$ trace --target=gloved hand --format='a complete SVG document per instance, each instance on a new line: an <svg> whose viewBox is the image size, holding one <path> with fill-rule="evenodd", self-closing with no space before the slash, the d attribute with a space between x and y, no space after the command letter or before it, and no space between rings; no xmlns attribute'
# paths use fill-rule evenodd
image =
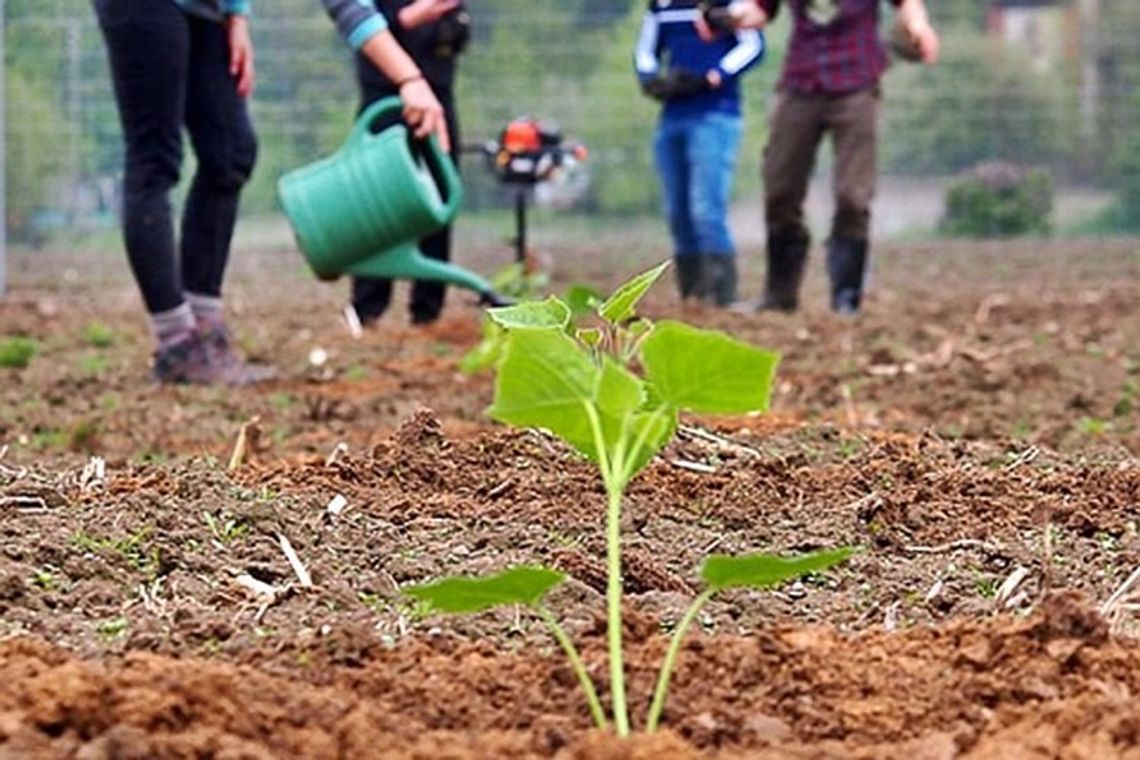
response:
<svg viewBox="0 0 1140 760"><path fill-rule="evenodd" d="M735 31L734 19L727 5L714 2L705 1L700 4L700 8L704 21L712 31L729 34Z"/></svg>
<svg viewBox="0 0 1140 760"><path fill-rule="evenodd" d="M641 89L646 96L658 101L663 101L667 99L668 95L668 90L665 79L659 76L651 79L643 80L641 84Z"/></svg>
<svg viewBox="0 0 1140 760"><path fill-rule="evenodd" d="M643 92L650 97L660 101L670 101L693 96L709 90L711 86L706 77L686 70L676 70L671 70L664 76L648 80L642 83Z"/></svg>

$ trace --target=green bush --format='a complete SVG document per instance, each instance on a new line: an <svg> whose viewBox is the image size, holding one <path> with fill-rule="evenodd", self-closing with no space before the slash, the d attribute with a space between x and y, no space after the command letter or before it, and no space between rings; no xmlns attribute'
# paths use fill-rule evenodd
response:
<svg viewBox="0 0 1140 760"><path fill-rule="evenodd" d="M38 90L20 73L13 71L8 73L7 88L8 109L6 165L7 181L5 187L5 197L8 227L15 239L22 239L31 233L30 223L33 212L47 203L52 181L63 171L64 156L57 139L48 126L64 121L53 103L52 93Z"/></svg>
<svg viewBox="0 0 1140 760"><path fill-rule="evenodd" d="M22 336L8 336L0 339L0 368L9 369L17 369L27 367L37 350L37 344L33 339Z"/></svg>
<svg viewBox="0 0 1140 760"><path fill-rule="evenodd" d="M1010 237L1029 234L1048 234L1051 230L1050 217L1053 206L1053 179L1047 171L1040 169L1024 169L1004 162L990 162L978 166L953 182L947 193L945 214L940 231L951 236L976 237Z"/></svg>

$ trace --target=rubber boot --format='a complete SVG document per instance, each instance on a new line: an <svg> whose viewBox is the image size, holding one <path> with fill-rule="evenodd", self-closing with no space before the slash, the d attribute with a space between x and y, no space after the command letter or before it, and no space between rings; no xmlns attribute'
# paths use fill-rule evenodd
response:
<svg viewBox="0 0 1140 760"><path fill-rule="evenodd" d="M736 302L737 294L738 276L735 255L709 255L703 257L704 266L703 271L704 284L703 297L707 302L718 307L726 307Z"/></svg>
<svg viewBox="0 0 1140 760"><path fill-rule="evenodd" d="M674 267L679 294L682 300L690 298L703 298L703 257L696 255L674 256Z"/></svg>
<svg viewBox="0 0 1140 760"><path fill-rule="evenodd" d="M827 261L831 285L831 308L835 313L843 315L852 315L858 312L861 304L868 251L868 241L850 238L834 237L828 241Z"/></svg>
<svg viewBox="0 0 1140 760"><path fill-rule="evenodd" d="M807 237L768 235L767 257L766 290L758 305L758 310L769 310L793 312L798 308L799 292L804 276L810 243Z"/></svg>

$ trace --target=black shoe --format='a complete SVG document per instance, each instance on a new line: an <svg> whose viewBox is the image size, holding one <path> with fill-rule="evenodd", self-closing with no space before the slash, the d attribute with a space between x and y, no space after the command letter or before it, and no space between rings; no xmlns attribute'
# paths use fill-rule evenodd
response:
<svg viewBox="0 0 1140 760"><path fill-rule="evenodd" d="M767 257L766 290L758 305L757 310L771 310L787 312L794 312L798 307L799 292L804 276L810 240L805 236L768 235Z"/></svg>
<svg viewBox="0 0 1140 760"><path fill-rule="evenodd" d="M703 284L702 280L703 262L703 257L696 255L685 255L683 256L674 256L674 267L678 291L682 300L694 297L699 298L703 297Z"/></svg>
<svg viewBox="0 0 1140 760"><path fill-rule="evenodd" d="M735 255L709 255L701 257L703 261L703 269L702 274L704 283L703 296L706 301L719 307L728 307L736 301L738 278Z"/></svg>
<svg viewBox="0 0 1140 760"><path fill-rule="evenodd" d="M834 237L828 241L827 261L829 274L831 281L831 308L835 313L843 315L852 315L858 312L861 304L868 251L868 241L850 238Z"/></svg>

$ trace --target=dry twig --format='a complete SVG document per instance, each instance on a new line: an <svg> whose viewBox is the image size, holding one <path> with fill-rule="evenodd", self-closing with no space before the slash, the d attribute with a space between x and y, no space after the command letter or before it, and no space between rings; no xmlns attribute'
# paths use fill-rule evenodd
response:
<svg viewBox="0 0 1140 760"><path fill-rule="evenodd" d="M288 540L283 534L278 533L277 536L279 544L288 561L297 577L302 587L307 588L313 588L313 583L311 577L304 565Z"/></svg>

